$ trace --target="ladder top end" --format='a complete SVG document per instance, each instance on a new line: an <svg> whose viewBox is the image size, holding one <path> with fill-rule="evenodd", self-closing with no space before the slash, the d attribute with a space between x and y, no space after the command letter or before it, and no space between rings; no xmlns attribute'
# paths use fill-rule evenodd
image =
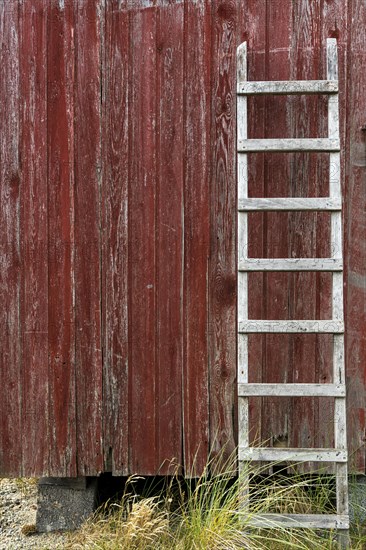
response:
<svg viewBox="0 0 366 550"><path fill-rule="evenodd" d="M237 48L237 54L246 54L247 50L247 41L243 41Z"/></svg>

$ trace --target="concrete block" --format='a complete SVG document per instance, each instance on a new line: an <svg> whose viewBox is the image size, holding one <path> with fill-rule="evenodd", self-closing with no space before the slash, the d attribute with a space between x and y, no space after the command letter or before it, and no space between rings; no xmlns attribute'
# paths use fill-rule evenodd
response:
<svg viewBox="0 0 366 550"><path fill-rule="evenodd" d="M350 516L350 523L356 525L364 525L366 522L366 475L358 475L356 476L349 476L349 494Z"/></svg>
<svg viewBox="0 0 366 550"><path fill-rule="evenodd" d="M38 532L47 532L78 529L83 521L95 511L96 504L97 478L43 478L39 482L38 491L36 526Z"/></svg>

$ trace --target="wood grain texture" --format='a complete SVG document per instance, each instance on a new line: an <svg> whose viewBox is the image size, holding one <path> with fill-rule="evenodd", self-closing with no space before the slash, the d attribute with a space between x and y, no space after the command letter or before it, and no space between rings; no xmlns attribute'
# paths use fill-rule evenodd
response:
<svg viewBox="0 0 366 550"><path fill-rule="evenodd" d="M251 319L247 321L243 321L239 320L239 333L254 333L258 332L269 333L344 333L344 324L342 321L334 320L258 320ZM276 357L276 363L279 363L278 357Z"/></svg>
<svg viewBox="0 0 366 550"><path fill-rule="evenodd" d="M287 197L283 198L256 198L238 199L238 211L275 211L277 210L282 211L311 210L315 211L330 210L341 210L341 200L337 199L323 198L298 198Z"/></svg>
<svg viewBox="0 0 366 550"><path fill-rule="evenodd" d="M103 242L102 273L103 273L102 312L104 328L103 342L104 348L103 407L105 471L112 470L115 475L127 475L129 471L129 398L128 387L130 374L128 356L129 345L128 308L129 277L128 244L129 231L128 222L129 193L134 189L129 189L129 98L130 88L129 41L125 39L129 34L129 15L126 4L114 1L106 4L104 49L103 84L103 153L104 165L102 190Z"/></svg>
<svg viewBox="0 0 366 550"><path fill-rule="evenodd" d="M3 306L0 316L1 331L0 468L2 475L76 475L78 471L94 473L102 467L118 474L156 474L165 457L180 457L189 473L198 447L197 473L203 464L212 442L216 453L228 441L227 451L234 448L236 433L236 290L235 55L237 44L248 40L249 80L325 79L325 38L336 37L339 45L341 172L344 195L346 368L347 372L349 439L352 468L363 473L365 462L365 366L366 362L364 176L365 165L364 98L365 4L359 0L320 2L203 0L176 2L141 0L49 0L9 1L0 3L1 65L4 77L0 80L0 195L1 246L0 294ZM331 345L319 335L262 334L249 336L250 382L332 383ZM328 212L291 212L293 205L282 212L249 212L249 257L330 258ZM262 273L249 275L249 319L329 319L331 288L328 274ZM281 153L250 154L249 196L268 199L268 210L282 206L273 202L284 197L327 196L329 171L323 154L298 152L284 162ZM331 447L333 431L328 397L321 405L311 400L262 399L249 399L253 437L261 432L263 439L286 436L292 445ZM248 97L250 138L325 138L327 131L327 103L326 96ZM174 383L182 394L167 401ZM101 348L103 352L103 396L101 392ZM94 384L81 386L90 374Z"/></svg>
<svg viewBox="0 0 366 550"><path fill-rule="evenodd" d="M266 259L258 258L247 258L239 260L238 271L320 271L342 271L343 263L341 259L335 258L270 258Z"/></svg>
<svg viewBox="0 0 366 550"><path fill-rule="evenodd" d="M0 82L0 207L0 298L1 302L0 325L1 334L0 371L0 427L1 431L0 460L0 469L12 476L22 472L22 454L21 437L22 430L21 359L20 320L21 265L20 212L21 189L20 164L20 154L19 85L19 43L18 2L12 1L0 4L0 55L2 75Z"/></svg>
<svg viewBox="0 0 366 550"><path fill-rule="evenodd" d="M157 418L158 414L157 391L157 346L156 333L157 329L156 232L157 217L156 186L158 166L157 151L158 99L156 83L157 73L157 46L156 42L157 22L157 8L149 1L149 9L142 9L147 2L135 2L136 9L130 12L130 92L129 96L130 108L130 132L129 177L131 193L129 200L129 327L130 331L129 344L129 444L130 450L129 471L148 475L157 473L159 469Z"/></svg>
<svg viewBox="0 0 366 550"><path fill-rule="evenodd" d="M159 472L163 475L174 472L177 464L182 465L182 377L183 355L183 187L183 42L184 3L172 4L167 0L161 0L158 15L157 42L158 138L157 148L158 162L157 176L156 277L156 294L157 306L156 329L156 361L157 447Z"/></svg>
<svg viewBox="0 0 366 550"><path fill-rule="evenodd" d="M347 515L311 514L264 514L262 515L254 515L249 521L250 526L260 528L293 528L326 529L343 529L347 530L349 527L349 519Z"/></svg>
<svg viewBox="0 0 366 550"><path fill-rule="evenodd" d="M74 5L75 19L74 132L74 144L75 152L74 163L75 185L74 203L75 267L75 317L76 321L75 344L77 423L77 467L78 475L96 475L103 470L102 435L102 368L100 259L101 255L100 222L101 125L100 69L101 35L101 0L78 0Z"/></svg>
<svg viewBox="0 0 366 550"><path fill-rule="evenodd" d="M345 397L346 393L346 388L344 383L332 384L298 384L294 383L290 384L270 384L263 383L259 384L238 384L238 395L249 396L285 396L295 397L308 396L312 397L319 396L330 396Z"/></svg>
<svg viewBox="0 0 366 550"><path fill-rule="evenodd" d="M240 41L247 41L248 79L264 80L266 76L265 54L266 34L266 26L261 23L265 20L265 12L266 6L264 2L259 4L253 0L249 0L241 4L240 13L241 26L240 35ZM252 335L248 338L249 374L249 382L261 381L265 364L264 358L266 335ZM264 308L265 296L264 288L265 280L265 275L261 273L254 277L249 273L248 280L248 292L250 299L248 305L249 318L265 318ZM265 122L264 117L265 97L254 97L248 99L248 135L254 138L259 138L265 136ZM249 255L255 254L259 257L265 257L265 235L264 226L266 222L264 214L259 213L256 217L254 224L252 216L248 216L248 241L251 245L248 250ZM248 188L249 196L265 196L264 183L264 172L265 168L264 155L252 154L248 167ZM267 419L262 416L262 399L249 399L250 429L250 444L260 436L262 429L262 422L266 423Z"/></svg>
<svg viewBox="0 0 366 550"><path fill-rule="evenodd" d="M46 475L49 470L49 415L48 404L49 400L48 369L48 224L47 137L47 6L46 1L35 0L21 5L19 12L20 83L21 99L20 121L22 130L21 144L22 170L21 224L22 276L23 280L21 297L22 349L22 451L24 468L28 476L37 476Z"/></svg>
<svg viewBox="0 0 366 550"><path fill-rule="evenodd" d="M244 83L240 81L237 82L237 93L249 95L256 94L281 94L288 95L292 94L329 93L333 93L338 92L338 80L321 80L285 81L264 81L248 82Z"/></svg>
<svg viewBox="0 0 366 550"><path fill-rule="evenodd" d="M291 78L325 78L327 73L325 60L326 45L322 44L319 28L315 21L322 21L321 5L305 1L293 5L293 24L291 36L291 55L290 74ZM328 447L333 445L332 408L332 400L324 399L324 415L320 418L318 403L311 399L299 399L292 402L290 434L290 444L294 446L321 446ZM331 365L332 349L325 340L315 336L294 339L289 360L296 365L293 382L332 382ZM291 235L291 246L297 255L305 257L332 255L329 247L330 237L327 219L320 215L303 214L293 214L290 227ZM329 303L321 301L321 296L329 297L329 283L320 273L313 277L310 273L293 274L291 293L293 318L303 314L308 318L330 318ZM294 182L295 193L300 196L313 196L330 195L327 183L329 169L329 159L324 156L295 154L291 168L291 177ZM309 97L293 102L290 113L292 131L301 136L327 136L327 99L319 97ZM310 291L306 294L300 289L306 288Z"/></svg>
<svg viewBox="0 0 366 550"><path fill-rule="evenodd" d="M209 187L211 150L210 130L211 126L211 64L211 1L201 0L193 3L186 0L185 7L185 39L184 44L185 56L184 77L185 85L184 108L184 257L184 334L183 391L183 447L185 472L192 475L202 471L207 461L209 446L209 383L208 360L208 275L210 204L210 191Z"/></svg>
<svg viewBox="0 0 366 550"><path fill-rule="evenodd" d="M252 447L250 448L239 448L239 460L260 461L283 461L304 462L338 462L343 463L347 461L347 452L342 449L327 449L323 448L319 449L311 448L288 448L256 447Z"/></svg>
<svg viewBox="0 0 366 550"><path fill-rule="evenodd" d="M270 139L264 138L262 139L249 139L245 141L239 141L238 148L239 152L280 152L303 151L339 151L340 146L338 139L314 138L299 138L295 139L287 138L282 138Z"/></svg>
<svg viewBox="0 0 366 550"><path fill-rule="evenodd" d="M334 405L334 447L344 449L347 453L347 423L346 400L342 398L336 398ZM338 514L349 514L348 465L347 464L336 464L336 498ZM344 334L333 336L333 382L338 383L345 383L345 363ZM332 277L332 318L344 321L343 273L334 273ZM333 249L333 255L337 258L343 257L343 239L342 212L331 212L331 241ZM341 198L341 166L339 153L331 153L330 158L329 189L330 195L336 198ZM328 99L328 135L332 137L339 137L339 99L337 95ZM338 79L338 59L337 42L335 38L327 38L327 78Z"/></svg>
<svg viewBox="0 0 366 550"><path fill-rule="evenodd" d="M236 2L218 0L212 2L213 15L212 26L212 58L213 62L212 83L212 151L210 238L209 289L209 360L210 382L210 434L211 446L214 452L224 447L223 458L233 450L236 439L231 415L236 407L234 399L235 392L236 364L236 305L235 294L236 282L235 225L236 181L234 163L236 147L235 136L235 105L236 41L237 9Z"/></svg>
<svg viewBox="0 0 366 550"><path fill-rule="evenodd" d="M297 70L298 66L307 72L308 57L305 64L296 60L294 53L298 46L294 46L296 39L300 44L303 36L297 36L304 28L296 23L298 16L306 25L305 32L310 32L313 21L317 20L316 7L312 8L308 5L297 6L298 12L293 11L293 4L285 2L281 4L266 3L265 18L266 39L264 45L258 46L258 51L266 55L261 67L251 78L255 80L286 80L290 78L296 80L304 78ZM268 98L265 104L267 108L267 117L264 131L268 133L259 137L279 138L289 134L297 138L312 137L322 130L322 120L316 127L317 119L313 114L317 108L313 100ZM309 193L309 186L305 179L316 181L314 166L320 172L319 161L306 161L305 173L296 172L296 166L304 166L301 156L290 157L290 162L279 162L270 156L265 156L267 171L264 178L265 192L270 192L270 196L292 195L305 196ZM277 277L272 275L265 278L263 294L267 300L272 294L274 301L265 306L264 314L270 319L279 318L303 318L305 302L293 294L293 289L304 288L303 284L292 286L294 279L287 276ZM264 229L264 237L268 247L266 255L280 257L283 249L283 255L291 257L321 256L311 250L311 237L308 249L298 240L286 241L286 225L289 232L298 221L302 225L308 219L302 215L288 217L288 224L277 225L275 215L265 218L268 230ZM266 337L264 344L269 354L266 360L264 374L272 381L279 381L272 357L283 353L284 368L281 375L286 381L290 381L303 357L298 338L291 338L286 342L290 347L279 346L279 340ZM270 432L262 435L264 439L290 436L286 418L294 419L294 424L290 428L295 433L300 431L295 426L297 421L291 411L291 402L270 400L268 411L263 414L276 422L282 418L285 422L282 428L271 426ZM262 189L256 173L253 196L261 196ZM318 69L317 74L306 73L306 78L324 78ZM313 231L314 223L309 217L310 224L305 225L307 231ZM293 344L299 348L292 361L288 364L293 352ZM308 318L315 317L315 310L305 313ZM306 123L307 114L301 114L305 107L311 115ZM255 173L253 168L257 168L258 164L255 158L250 175ZM266 72L264 79L261 75L262 66ZM317 66L314 62L311 66L313 73ZM248 21L249 32L254 27ZM291 312L288 308L288 304L294 304ZM286 190L286 182L290 180L291 184ZM264 40L258 32L258 41ZM263 114L257 108L258 118ZM253 9L252 17L259 14ZM314 412L312 408L309 415L313 418ZM300 281L308 277L301 275ZM310 284L313 292L317 289ZM286 288L290 282L290 292ZM299 372L303 372L303 367L299 367ZM255 98L259 108L259 100ZM252 255L265 256L257 253ZM310 343L310 350L314 343ZM312 195L316 189L311 190ZM271 29L276 29L274 34ZM276 118L275 124L272 117Z"/></svg>
<svg viewBox="0 0 366 550"><path fill-rule="evenodd" d="M237 376L238 386L248 383L249 375L249 336L245 334L239 334L237 341ZM248 447L250 436L249 407L249 399L242 396L238 390L238 446ZM248 320L248 273L239 270L237 277L237 319ZM239 211L237 218L237 261L240 262L242 257L248 255L248 213ZM238 202L248 197L248 155L237 154L237 198ZM237 96L237 141L248 138L248 101L246 96ZM247 44L245 40L237 49L237 81L244 82L247 78ZM249 479L244 479L244 483L249 483ZM238 467L241 468L241 462Z"/></svg>
<svg viewBox="0 0 366 550"><path fill-rule="evenodd" d="M343 169L345 197L344 217L345 229L345 257L346 269L345 276L346 286L345 290L346 354L346 373L348 384L348 405L349 445L351 452L351 469L363 472L365 467L365 403L364 398L366 354L366 279L365 215L366 203L365 187L366 141L365 132L361 130L365 123L365 74L361 69L365 62L365 40L366 6L362 1L353 0L349 1L348 18L345 12L337 23L336 29L340 34L342 45L340 54L341 70L339 78L343 79L345 94L340 97L341 113L341 134L343 125L345 144ZM335 13L331 13L327 19L328 27L335 28ZM340 3L336 1L337 13L341 13Z"/></svg>
<svg viewBox="0 0 366 550"><path fill-rule="evenodd" d="M74 267L74 102L73 98L74 84L74 3L69 0L61 3L56 0L51 0L48 4L49 12L47 34L47 111L48 139L47 152L48 182L48 229L49 233L48 264L49 297L48 306L49 356L49 422L50 436L49 440L50 454L49 468L53 476L77 476L76 456L77 452L76 432L75 355Z"/></svg>
<svg viewBox="0 0 366 550"><path fill-rule="evenodd" d="M333 2L324 4L322 12L322 28L320 32L323 51L326 46L326 40L330 37L337 38L338 60L338 69L340 93L338 98L340 106L339 119L341 124L340 129L341 155L341 180L344 184L345 171L344 173L345 150L344 146L345 142L345 125L347 118L345 106L347 85L346 70L347 62L345 56L346 52L347 34L347 26L348 8L345 10L345 4L337 0ZM327 344L318 341L318 380L331 379L332 367L332 361L328 359L331 342ZM327 308L329 311L331 300L331 283L321 276L318 281L319 305L323 311ZM315 422L319 419L327 418L330 409L332 413L333 403L326 400L320 400L318 404L317 416ZM332 441L333 431L329 429L327 434L325 430L319 431L317 445L322 446L326 446ZM332 160L330 163L330 173L332 177L337 173L336 165L334 168ZM323 240L318 240L318 250L325 250ZM345 256L344 261L344 277L346 282L347 260ZM347 195L343 187L343 204L347 203ZM323 67L322 71L326 71L325 56L321 59ZM328 234L329 229L323 224L323 230L321 234L324 235L324 228ZM353 461L353 452L348 457ZM332 255L336 251L333 245ZM345 326L347 334L348 328L346 322ZM324 126L328 121L324 120ZM325 302L327 305L324 309Z"/></svg>
<svg viewBox="0 0 366 550"><path fill-rule="evenodd" d="M286 80L291 78L288 72L290 57L292 2L278 3L266 1L266 10L264 16L265 31L264 60L265 80ZM289 356L293 335L267 334L263 340L264 351L263 381L270 383L284 383L293 382L292 366L289 362ZM266 273L264 278L263 293L263 319L303 319L307 317L291 316L288 293L290 275L286 273ZM263 423L262 440L275 444L278 440L289 447L289 422L291 418L291 398L262 399L262 413ZM289 223L292 213L274 213L265 213L264 220L264 258L292 257L289 251L290 246ZM264 154L264 196L297 196L293 189L290 174L292 157L291 153L287 153L279 160L276 154ZM292 98L281 96L268 96L265 101L264 114L258 113L256 117L263 116L264 132L260 137L274 139L279 137L290 138L306 137L293 133L288 114L288 105ZM291 325L283 321L284 330L288 330ZM253 188L253 196L260 196ZM281 369L276 368L278 364L284 365Z"/></svg>

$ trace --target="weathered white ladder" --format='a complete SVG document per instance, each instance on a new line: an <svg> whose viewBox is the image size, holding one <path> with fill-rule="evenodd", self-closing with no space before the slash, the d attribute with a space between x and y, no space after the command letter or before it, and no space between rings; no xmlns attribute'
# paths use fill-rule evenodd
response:
<svg viewBox="0 0 366 550"><path fill-rule="evenodd" d="M279 81L247 82L247 47L245 42L239 46L237 53L238 213L238 390L239 416L239 464L241 468L246 461L335 462L337 511L332 515L314 514L299 515L271 514L254 517L251 521L252 525L265 528L277 525L295 528L325 528L342 530L345 536L349 526L348 499L345 382L344 354L343 287L342 231L339 123L337 43L335 39L327 39L327 80L307 81ZM248 402L250 396L314 396L335 398L334 428L335 432L335 449L319 449L251 447L249 437L249 409ZM328 384L290 384L248 383L248 333L333 333L333 382ZM332 320L270 320L248 320L248 275L248 271L332 271ZM294 259L260 259L248 258L248 211L331 211L332 258ZM248 198L248 153L259 152L289 152L294 151L330 152L330 190L328 198ZM312 139L247 139L247 96L259 94L328 94L328 137Z"/></svg>

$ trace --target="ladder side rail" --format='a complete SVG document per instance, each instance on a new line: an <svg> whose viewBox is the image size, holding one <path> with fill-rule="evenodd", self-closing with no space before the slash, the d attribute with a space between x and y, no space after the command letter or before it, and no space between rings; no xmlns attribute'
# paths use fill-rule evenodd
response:
<svg viewBox="0 0 366 550"><path fill-rule="evenodd" d="M348 498L348 468L347 463L342 464L336 463L336 479L337 515L348 515L349 511ZM335 447L347 450L346 417L346 398L335 397L334 423ZM344 334L333 334L333 384L345 384ZM332 318L339 321L343 322L343 272L332 274ZM329 188L329 197L341 200L341 178L340 153L330 153ZM332 257L342 259L343 255L342 228L342 212L331 212L331 229ZM339 139L339 95L328 96L328 138L333 139ZM332 80L338 80L338 60L336 39L327 39L327 79Z"/></svg>
<svg viewBox="0 0 366 550"><path fill-rule="evenodd" d="M249 447L249 397L243 397L238 399L238 422L239 432L238 437L240 446ZM243 384L248 383L248 334L238 334L238 383ZM238 272L238 321L244 321L248 319L248 274L245 272ZM245 199L248 197L248 159L247 155L237 153L238 200ZM248 243L248 214L245 212L238 212L238 262L242 258L247 257ZM237 95L237 141L243 140L247 139L247 97L243 96ZM247 43L245 42L238 47L237 54L237 80L238 84L247 80ZM239 463L239 469L243 465Z"/></svg>

